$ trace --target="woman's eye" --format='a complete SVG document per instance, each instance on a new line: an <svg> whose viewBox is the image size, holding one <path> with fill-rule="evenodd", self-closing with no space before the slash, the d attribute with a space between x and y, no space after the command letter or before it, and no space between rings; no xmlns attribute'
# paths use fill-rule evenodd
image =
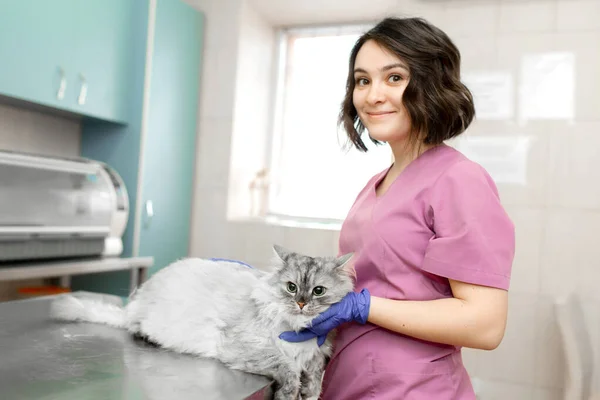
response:
<svg viewBox="0 0 600 400"><path fill-rule="evenodd" d="M324 295L326 291L326 289L325 288L321 286L318 286L313 289L313 294L318 297Z"/></svg>
<svg viewBox="0 0 600 400"><path fill-rule="evenodd" d="M391 75L388 80L390 81L388 82L395 83L400 82L402 79L403 78L399 75Z"/></svg>
<svg viewBox="0 0 600 400"><path fill-rule="evenodd" d="M364 78L358 78L357 80L356 78L355 84L359 86L363 86L368 84L368 80Z"/></svg>
<svg viewBox="0 0 600 400"><path fill-rule="evenodd" d="M290 282L287 283L287 288L288 292L292 293L296 293L297 289L297 287L294 283Z"/></svg>

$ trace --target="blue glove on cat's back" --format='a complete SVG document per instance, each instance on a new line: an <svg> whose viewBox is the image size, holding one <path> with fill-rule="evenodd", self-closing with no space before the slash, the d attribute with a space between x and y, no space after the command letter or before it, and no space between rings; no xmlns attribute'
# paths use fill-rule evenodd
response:
<svg viewBox="0 0 600 400"><path fill-rule="evenodd" d="M339 302L332 305L325 311L312 320L311 326L298 332L290 331L283 332L279 337L284 340L290 342L302 342L313 338L318 337L317 341L319 346L323 344L328 333L343 323L352 322L357 322L364 325L367 321L370 305L371 296L367 288L358 293L354 292L349 293Z"/></svg>

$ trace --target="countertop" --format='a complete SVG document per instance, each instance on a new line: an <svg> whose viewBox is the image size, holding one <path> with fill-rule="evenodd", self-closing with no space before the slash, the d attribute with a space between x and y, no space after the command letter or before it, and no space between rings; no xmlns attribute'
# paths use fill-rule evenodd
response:
<svg viewBox="0 0 600 400"><path fill-rule="evenodd" d="M267 399L271 397L270 380L264 377L228 369L219 362L159 349L135 340L125 331L105 326L85 323L61 323L49 320L48 316L51 296L41 298L0 303L0 397L4 400L162 400L218 400Z"/></svg>

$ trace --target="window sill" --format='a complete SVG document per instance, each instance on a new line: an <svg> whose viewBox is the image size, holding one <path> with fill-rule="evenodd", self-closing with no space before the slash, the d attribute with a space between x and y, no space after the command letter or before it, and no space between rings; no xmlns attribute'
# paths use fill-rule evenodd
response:
<svg viewBox="0 0 600 400"><path fill-rule="evenodd" d="M286 227L305 229L316 229L338 231L341 229L342 221L311 219L306 219L282 216L268 215L270 216L258 217L242 217L231 219L230 222L246 222L257 223L266 225Z"/></svg>

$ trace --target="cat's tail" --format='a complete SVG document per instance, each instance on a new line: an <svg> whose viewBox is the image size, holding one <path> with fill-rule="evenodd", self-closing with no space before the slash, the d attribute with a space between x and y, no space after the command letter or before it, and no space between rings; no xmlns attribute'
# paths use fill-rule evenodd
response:
<svg viewBox="0 0 600 400"><path fill-rule="evenodd" d="M127 328L126 312L124 308L114 304L106 303L96 299L79 298L71 295L62 295L54 300L51 305L50 315L52 319L64 321L76 322L78 321L109 325L118 328Z"/></svg>

